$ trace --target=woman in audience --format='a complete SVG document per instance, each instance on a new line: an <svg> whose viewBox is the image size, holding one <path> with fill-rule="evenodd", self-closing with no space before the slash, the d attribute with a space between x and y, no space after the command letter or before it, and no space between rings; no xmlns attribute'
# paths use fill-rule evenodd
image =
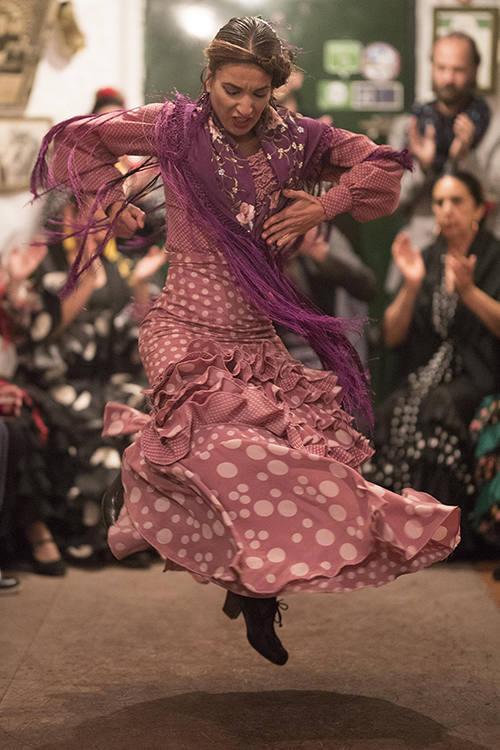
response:
<svg viewBox="0 0 500 750"><path fill-rule="evenodd" d="M482 227L485 205L480 184L468 173L457 172L440 177L433 191L433 207L438 238L423 253L413 247L407 234L398 234L393 245L393 257L403 277L401 288L384 315L384 336L387 346L400 349L402 362L406 370L404 381L380 409L376 434L377 458L369 467L369 475L375 481L397 492L406 485L435 495L446 504L459 504L465 510L470 512L474 496L473 459L468 427L476 409L484 397L497 391L500 384L500 242ZM468 516L463 517L466 530Z"/></svg>
<svg viewBox="0 0 500 750"><path fill-rule="evenodd" d="M475 478L477 489L477 496L472 517L472 524L480 536L484 538L489 548L496 553L500 552L500 393L490 395L483 400L470 426L471 435L474 446L475 464ZM496 577L500 580L500 566L496 572Z"/></svg>
<svg viewBox="0 0 500 750"><path fill-rule="evenodd" d="M127 442L101 436L104 404L111 400L141 408L144 402L143 388L146 384L137 349L137 306L132 303L132 294L142 313L148 300L149 279L165 261L165 253L155 246L130 270L130 265L121 263L114 239L108 243L102 261L94 264L72 295L62 300L58 295L76 254L77 242L70 235L60 243L51 245L48 254L33 276L31 293L36 301L28 324L24 326L26 339L19 350L19 377L41 409L49 428L48 467L53 489L53 503L59 514L59 532L68 559L83 564L100 563L108 554L100 523L99 504L103 489L111 482L120 466L120 454ZM68 235L79 223L74 203L70 200L63 209L63 221ZM91 254L100 236L90 235L85 251Z"/></svg>
<svg viewBox="0 0 500 750"><path fill-rule="evenodd" d="M44 575L58 576L65 574L65 565L51 531L54 520L51 489L47 473L46 454L47 428L29 394L16 384L16 332L13 320L29 322L33 301L27 279L43 259L47 250L43 245L36 244L28 248L13 248L5 253L0 270L1 325L0 387L0 550L2 563L16 563L28 553L34 572ZM16 579L7 577L0 580L0 590L10 592L18 590Z"/></svg>

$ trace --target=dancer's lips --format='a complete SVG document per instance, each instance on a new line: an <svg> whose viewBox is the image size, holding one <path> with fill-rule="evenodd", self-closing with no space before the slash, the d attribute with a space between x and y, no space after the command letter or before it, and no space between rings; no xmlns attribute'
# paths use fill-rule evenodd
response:
<svg viewBox="0 0 500 750"><path fill-rule="evenodd" d="M233 122L236 128L239 129L244 129L248 128L251 124L252 122L252 118L245 118L247 119L239 118L233 118Z"/></svg>

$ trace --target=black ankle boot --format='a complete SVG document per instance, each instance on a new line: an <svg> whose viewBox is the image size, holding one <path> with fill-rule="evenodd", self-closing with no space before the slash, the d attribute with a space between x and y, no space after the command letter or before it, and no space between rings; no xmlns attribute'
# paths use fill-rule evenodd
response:
<svg viewBox="0 0 500 750"><path fill-rule="evenodd" d="M236 619L242 611L245 620L247 631L247 639L252 647L265 658L277 665L284 665L288 659L288 654L274 630L275 620L281 627L281 609L287 609L287 605L282 602L278 602L276 598L259 598L247 597L228 592L222 611L231 619Z"/></svg>
<svg viewBox="0 0 500 750"><path fill-rule="evenodd" d="M102 497L101 504L101 512L104 525L107 528L115 524L118 519L124 500L124 493L120 472L111 485L107 488Z"/></svg>

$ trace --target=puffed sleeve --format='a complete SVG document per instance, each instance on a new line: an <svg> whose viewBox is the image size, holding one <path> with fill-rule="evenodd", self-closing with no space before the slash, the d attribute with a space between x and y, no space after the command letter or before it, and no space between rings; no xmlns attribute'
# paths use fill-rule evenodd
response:
<svg viewBox="0 0 500 750"><path fill-rule="evenodd" d="M115 166L118 157L128 154L157 157L154 133L156 121L164 104L153 104L122 112L113 112L98 116L88 116L72 118L56 125L45 136L32 177L32 191L36 197L40 189L67 188L78 198L85 196L98 197L101 208L105 208L114 201L123 199L123 176Z"/></svg>
<svg viewBox="0 0 500 750"><path fill-rule="evenodd" d="M406 159L404 152L396 152L388 146L378 146L365 136L335 128L329 156L330 164L324 171L322 178L334 181L335 185L320 198L327 218L331 219L342 213L349 213L358 221L369 221L394 212L398 205L400 190L400 183Z"/></svg>

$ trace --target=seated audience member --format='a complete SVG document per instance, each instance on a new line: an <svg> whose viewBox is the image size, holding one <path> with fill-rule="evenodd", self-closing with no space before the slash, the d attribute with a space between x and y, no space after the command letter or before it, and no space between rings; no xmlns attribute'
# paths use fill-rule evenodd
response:
<svg viewBox="0 0 500 750"><path fill-rule="evenodd" d="M323 226L319 232L316 228L307 232L297 252L288 262L286 271L297 287L305 294L327 315L364 319L368 312L367 304L374 296L376 289L376 278L372 270L361 261L354 251L348 239L334 224ZM318 357L305 340L293 333L279 328L278 332L292 355L310 367L322 368ZM357 350L362 362L366 367L368 354L365 338L361 335L353 337L352 342ZM325 238L324 231L328 232Z"/></svg>
<svg viewBox="0 0 500 750"><path fill-rule="evenodd" d="M435 97L433 101L415 105L412 116L397 117L389 137L390 144L396 148L408 147L414 158L414 171L405 173L402 182L400 206L405 216L412 242L416 247L423 248L432 241L433 218L431 193L434 182L442 174L452 168L470 172L481 181L485 195L492 206L487 218L488 228L495 234L500 234L500 130L497 119L491 118L487 102L477 94L477 73L480 60L480 54L473 39L462 32L454 32L435 40L432 52L432 84ZM387 290L392 293L401 280L393 264L387 279Z"/></svg>
<svg viewBox="0 0 500 750"><path fill-rule="evenodd" d="M32 278L31 294L34 298L34 308L28 325L24 324L25 340L19 348L19 381L29 392L38 405L49 428L48 471L52 483L53 503L59 509L60 519L59 531L67 559L80 564L96 564L107 558L105 538L100 522L100 498L120 467L120 452L126 446L117 440L101 437L104 406L110 400L138 407L143 404L146 382L137 350L137 322L132 297L142 306L147 303L149 279L166 260L165 252L154 246L136 265L131 273L117 261L116 242L110 240L100 261L96 261L82 277L76 289L62 300L59 295L77 251L77 240L71 236L59 243L51 244L47 255ZM64 226L70 232L79 225L75 205L70 202L64 207ZM88 237L85 254L92 254L97 242L97 235Z"/></svg>
<svg viewBox="0 0 500 750"><path fill-rule="evenodd" d="M30 558L32 571L42 575L59 576L65 574L65 565L51 531L55 518L51 503L52 495L46 469L46 452L47 428L29 394L15 383L17 363L15 345L15 330L12 322L14 318L28 320L33 302L26 279L43 259L47 249L39 244L27 249L14 248L7 251L2 258L1 277L1 309L2 323L0 371L0 556L2 563L16 565L21 558ZM16 579L2 578L0 586L3 591L17 590Z"/></svg>
<svg viewBox="0 0 500 750"><path fill-rule="evenodd" d="M408 486L431 494L448 504L459 504L463 510L464 531L466 536L475 491L472 449L469 433L469 424L483 397L498 391L500 381L500 242L484 228L485 205L479 181L468 173L456 172L438 179L432 191L433 210L439 237L422 252L412 245L407 233L396 236L392 250L394 260L403 277L402 286L384 316L384 338L387 346L399 349L405 374L400 386L382 406L377 416L375 439L377 455L368 468L368 478L397 492Z"/></svg>
<svg viewBox="0 0 500 750"><path fill-rule="evenodd" d="M500 553L500 394L496 393L489 396L483 400L470 426L472 439L474 444L475 468L475 477L477 488L477 496L472 515L473 526L479 535L484 538L489 548L496 553Z"/></svg>
<svg viewBox="0 0 500 750"><path fill-rule="evenodd" d="M117 89L113 87L102 87L96 91L94 101L91 112L91 114L99 115L104 114L125 109L125 100L123 94Z"/></svg>

